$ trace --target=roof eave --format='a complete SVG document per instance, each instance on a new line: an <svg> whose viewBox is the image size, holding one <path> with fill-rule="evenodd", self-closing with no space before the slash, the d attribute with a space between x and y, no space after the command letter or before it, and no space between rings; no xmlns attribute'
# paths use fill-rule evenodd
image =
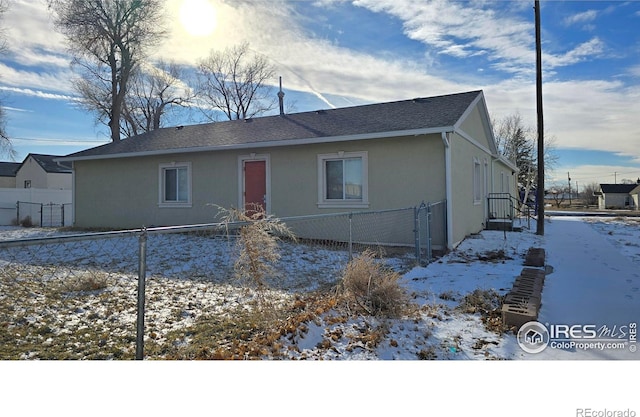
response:
<svg viewBox="0 0 640 417"><path fill-rule="evenodd" d="M407 136L412 136L436 134L453 131L453 126L442 126L444 127L427 128L363 134L286 140L282 140L225 145L208 146L185 148L176 148L148 151L99 155L79 156L75 157L71 156L65 156L53 159L57 162L68 162L125 158L155 156L181 153L212 152L232 150L253 149L260 149L270 147L278 147L325 143L330 143L377 139Z"/></svg>

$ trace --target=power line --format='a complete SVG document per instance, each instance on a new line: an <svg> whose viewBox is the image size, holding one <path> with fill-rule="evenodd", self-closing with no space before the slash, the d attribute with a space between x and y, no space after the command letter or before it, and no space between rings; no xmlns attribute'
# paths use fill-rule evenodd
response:
<svg viewBox="0 0 640 417"><path fill-rule="evenodd" d="M10 137L10 141L27 141L50 142L66 142L89 143L105 143L109 140L98 140L84 139L70 138L72 139L64 138L36 138L14 137Z"/></svg>

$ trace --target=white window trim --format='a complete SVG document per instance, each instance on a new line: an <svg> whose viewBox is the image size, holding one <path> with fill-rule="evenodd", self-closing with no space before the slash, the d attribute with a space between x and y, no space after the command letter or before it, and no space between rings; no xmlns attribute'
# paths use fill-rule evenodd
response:
<svg viewBox="0 0 640 417"><path fill-rule="evenodd" d="M505 182L506 175L504 171L501 171L500 174L500 183L501 181L500 188L500 192L502 192L503 193L508 191L508 187L505 187L506 180ZM504 189L507 188L506 190Z"/></svg>
<svg viewBox="0 0 640 417"><path fill-rule="evenodd" d="M192 208L192 169L191 162L172 162L170 163L165 163L159 164L158 175L159 180L158 185L158 207L163 208ZM164 200L164 171L169 168L187 168L187 202L173 202Z"/></svg>
<svg viewBox="0 0 640 417"><path fill-rule="evenodd" d="M318 208L369 208L368 181L368 151L352 152L341 152L326 154L317 154L318 198ZM350 158L362 158L362 200L328 200L325 198L326 194L326 184L325 161L329 160L344 159Z"/></svg>
<svg viewBox="0 0 640 417"><path fill-rule="evenodd" d="M482 166L480 160L474 156L473 161L473 184L472 189L473 197L472 195L474 205L480 205L482 202L482 186L483 182L482 177Z"/></svg>
<svg viewBox="0 0 640 417"><path fill-rule="evenodd" d="M484 158L483 163L483 190L482 194L483 198L485 201L488 196L489 185L488 164L488 160Z"/></svg>

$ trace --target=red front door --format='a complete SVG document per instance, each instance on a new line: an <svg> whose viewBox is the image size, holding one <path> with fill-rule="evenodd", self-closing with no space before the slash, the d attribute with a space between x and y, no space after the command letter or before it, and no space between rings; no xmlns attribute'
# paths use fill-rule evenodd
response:
<svg viewBox="0 0 640 417"><path fill-rule="evenodd" d="M266 213L266 192L266 161L262 160L256 161L244 161L244 207L245 211L250 212L254 211L256 207L260 206Z"/></svg>

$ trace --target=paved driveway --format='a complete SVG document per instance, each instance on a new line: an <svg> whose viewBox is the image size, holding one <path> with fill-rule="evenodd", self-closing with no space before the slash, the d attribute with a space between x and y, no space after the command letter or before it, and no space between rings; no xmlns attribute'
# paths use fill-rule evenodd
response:
<svg viewBox="0 0 640 417"><path fill-rule="evenodd" d="M607 339L614 341L621 337L626 341L633 323L640 324L640 265L621 253L606 237L580 218L564 217L552 217L549 223L545 224L544 246L547 254L546 264L553 268L553 273L547 275L544 287L538 321L547 325L594 325L598 333L607 328L610 332ZM640 353L631 351L628 343L626 348L617 350L607 348L603 350L568 347L561 349L548 348L539 354L522 355L529 359L640 359ZM573 342L590 342L593 340L577 337L570 338ZM595 340L605 340L604 335Z"/></svg>

